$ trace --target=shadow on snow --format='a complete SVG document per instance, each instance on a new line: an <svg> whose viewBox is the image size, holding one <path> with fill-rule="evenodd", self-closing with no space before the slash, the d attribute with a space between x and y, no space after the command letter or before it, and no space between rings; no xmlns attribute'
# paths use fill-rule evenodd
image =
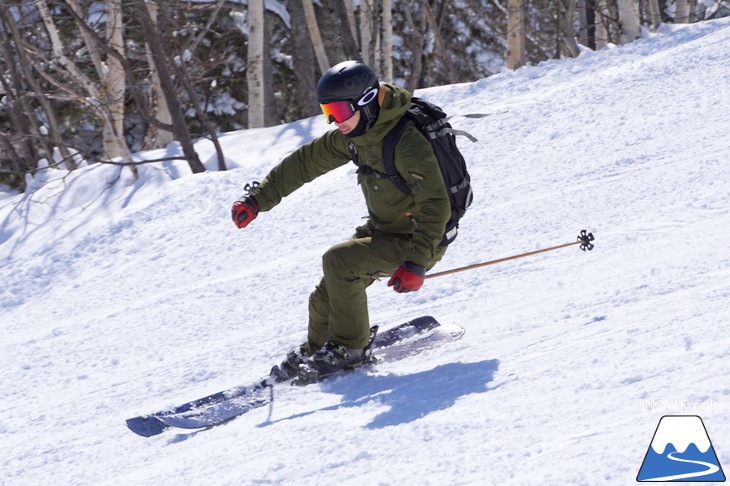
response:
<svg viewBox="0 0 730 486"><path fill-rule="evenodd" d="M372 402L378 402L391 408L377 416L365 427L373 429L409 423L438 411L448 409L462 396L488 391L488 383L492 381L499 366L499 360L493 359L471 363L452 363L438 366L433 369L407 375L369 375L351 376L346 380L337 380L321 383L322 391L343 395L343 400L339 404L294 415L274 421L268 420L258 426L262 427L286 420L292 420L324 411L331 411L360 406Z"/></svg>

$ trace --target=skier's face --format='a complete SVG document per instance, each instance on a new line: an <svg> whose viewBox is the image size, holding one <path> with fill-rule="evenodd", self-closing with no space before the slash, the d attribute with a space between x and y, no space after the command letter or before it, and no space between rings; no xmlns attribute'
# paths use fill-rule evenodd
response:
<svg viewBox="0 0 730 486"><path fill-rule="evenodd" d="M340 131L345 135L355 129L359 123L361 115L360 111L356 111L353 116L347 119L342 122L335 121L335 124Z"/></svg>

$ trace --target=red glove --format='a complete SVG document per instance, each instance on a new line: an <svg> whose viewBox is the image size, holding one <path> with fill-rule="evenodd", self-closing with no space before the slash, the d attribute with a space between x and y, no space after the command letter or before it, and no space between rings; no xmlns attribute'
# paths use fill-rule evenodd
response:
<svg viewBox="0 0 730 486"><path fill-rule="evenodd" d="M256 218L259 211L258 203L251 197L247 196L241 200L234 202L232 208L232 219L238 228L243 228Z"/></svg>
<svg viewBox="0 0 730 486"><path fill-rule="evenodd" d="M391 277L387 285L389 286L393 286L395 291L399 293L414 291L419 290L423 284L425 275L425 268L411 262L405 262L402 266L397 269Z"/></svg>

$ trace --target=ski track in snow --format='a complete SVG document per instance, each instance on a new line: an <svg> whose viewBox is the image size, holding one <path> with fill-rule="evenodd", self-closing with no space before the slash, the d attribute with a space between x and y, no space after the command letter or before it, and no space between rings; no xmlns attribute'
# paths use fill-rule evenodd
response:
<svg viewBox="0 0 730 486"><path fill-rule="evenodd" d="M730 271L727 229L730 225L730 18L667 29L626 46L582 53L577 59L555 60L469 83L431 88L417 93L455 113L495 113L484 119L454 118L454 125L475 135L480 142L458 141L470 164L476 200L462 222L461 234L434 272L573 241L582 228L596 234L595 251L583 253L573 247L428 281L421 291L402 296L378 282L369 289L371 321L386 328L426 313L467 328L463 339L402 361L302 389L277 391L274 403L216 428L197 432L172 431L146 440L127 431L123 420L252 381L306 336L307 297L320 277L321 253L350 236L366 211L351 167L341 168L305 186L242 231L230 224L229 207L249 181L261 179L280 158L328 128L321 116L278 127L226 134L221 139L231 171L190 175L186 165L176 162L141 167L140 182L117 167L94 165L70 174L54 170L36 179L33 193L0 198L0 364L1 369L0 476L1 485L240 485L312 483L463 485L632 485L662 411L642 408L641 401L669 399L717 403L717 409L700 411L722 464L730 462L730 335ZM212 144L200 140L195 147L211 169L216 165ZM167 149L139 154L142 159L178 151L174 144Z"/></svg>

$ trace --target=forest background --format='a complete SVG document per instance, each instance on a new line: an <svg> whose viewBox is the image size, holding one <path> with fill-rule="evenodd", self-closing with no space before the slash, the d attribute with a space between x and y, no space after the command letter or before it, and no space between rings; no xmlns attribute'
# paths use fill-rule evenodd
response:
<svg viewBox="0 0 730 486"><path fill-rule="evenodd" d="M137 165L157 161L135 160L134 153L178 143L193 173L206 170L194 150L193 140L205 136L216 146L219 170L226 170L225 155L216 140L219 133L286 123L320 113L314 92L317 80L328 67L346 59L362 60L373 67L381 79L411 89L473 81L499 72L551 59L578 56L582 50L607 48L630 42L655 30L663 23L688 23L730 15L729 0L187 0L62 0L4 0L0 8L0 192L26 191L37 173L53 166L69 170L91 163L125 164L135 174Z"/></svg>

